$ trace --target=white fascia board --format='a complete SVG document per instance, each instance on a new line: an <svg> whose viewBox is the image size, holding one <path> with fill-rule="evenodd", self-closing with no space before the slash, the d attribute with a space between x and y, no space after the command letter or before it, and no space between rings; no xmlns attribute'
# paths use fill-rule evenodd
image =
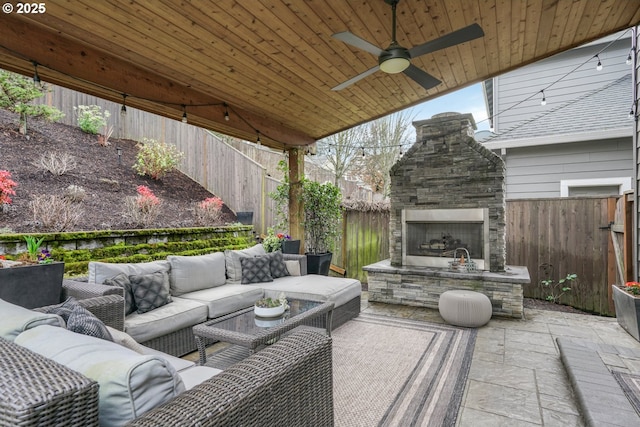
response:
<svg viewBox="0 0 640 427"><path fill-rule="evenodd" d="M597 140L603 140L617 138L632 137L633 131L632 126L623 128L566 134L556 135L551 135L529 138L519 139L481 142L485 147L491 150L526 147L544 145L548 145Z"/></svg>

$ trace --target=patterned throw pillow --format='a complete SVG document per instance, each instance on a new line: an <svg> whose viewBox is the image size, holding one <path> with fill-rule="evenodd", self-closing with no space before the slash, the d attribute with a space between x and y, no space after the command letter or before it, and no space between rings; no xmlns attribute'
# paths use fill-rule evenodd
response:
<svg viewBox="0 0 640 427"><path fill-rule="evenodd" d="M128 276L124 273L121 273L116 276L110 279L106 279L103 283L104 285L113 286L118 286L124 288L125 308L125 316L130 314L136 311L135 300L133 295L133 291L131 283Z"/></svg>
<svg viewBox="0 0 640 427"><path fill-rule="evenodd" d="M266 282L272 282L273 280L270 271L270 257L266 255L265 256L245 257L240 258L242 273L241 283L246 284Z"/></svg>
<svg viewBox="0 0 640 427"><path fill-rule="evenodd" d="M80 305L73 297L69 297L66 301L58 305L50 307L47 312L59 315L65 320L67 329L73 332L96 337L110 341L114 341L112 337L104 323L89 311Z"/></svg>
<svg viewBox="0 0 640 427"><path fill-rule="evenodd" d="M288 276L290 275L283 258L282 252L280 250L267 254L270 260L270 273L273 279Z"/></svg>
<svg viewBox="0 0 640 427"><path fill-rule="evenodd" d="M147 312L165 305L172 301L170 294L169 277L168 272L164 271L159 271L154 273L142 275L130 275L129 277L133 290L133 295L137 308L136 313L141 314Z"/></svg>

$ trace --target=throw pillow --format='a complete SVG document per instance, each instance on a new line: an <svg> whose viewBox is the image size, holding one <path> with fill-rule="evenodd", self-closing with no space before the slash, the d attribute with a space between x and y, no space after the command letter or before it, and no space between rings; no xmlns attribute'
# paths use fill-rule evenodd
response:
<svg viewBox="0 0 640 427"><path fill-rule="evenodd" d="M246 284L266 282L272 282L273 279L270 273L270 257L266 256L248 257L244 257L240 258L242 273L241 283Z"/></svg>
<svg viewBox="0 0 640 427"><path fill-rule="evenodd" d="M225 259L226 275L229 283L241 283L242 275L242 269L240 261L241 257L265 256L266 252L260 243L249 248L241 250L225 250Z"/></svg>
<svg viewBox="0 0 640 427"><path fill-rule="evenodd" d="M129 277L125 273L121 273L116 276L106 280L102 283L105 285L122 287L124 289L125 307L125 316L130 314L136 311L136 309L131 282L129 281Z"/></svg>
<svg viewBox="0 0 640 427"><path fill-rule="evenodd" d="M282 252L280 250L267 254L270 260L270 272L273 279L288 276L290 275L285 264Z"/></svg>
<svg viewBox="0 0 640 427"><path fill-rule="evenodd" d="M66 329L74 332L99 338L110 341L114 341L112 337L104 323L89 311L80 305L73 297L69 297L66 301L60 304L46 308L48 313L56 314L63 318L66 323Z"/></svg>
<svg viewBox="0 0 640 427"><path fill-rule="evenodd" d="M178 296L187 293L219 286L224 285L226 280L225 269L225 257L223 253L219 252L210 254L195 256L168 256L167 259L171 265L170 272L170 288L172 296Z"/></svg>
<svg viewBox="0 0 640 427"><path fill-rule="evenodd" d="M286 260L284 262L290 276L299 276L301 275L300 266L300 262L296 260Z"/></svg>
<svg viewBox="0 0 640 427"><path fill-rule="evenodd" d="M139 263L110 263L91 261L88 266L89 274L89 283L103 283L105 279L112 278L120 273L124 273L127 275L137 275L148 274L163 270L168 272L170 268L169 262L165 260L160 260L156 261Z"/></svg>
<svg viewBox="0 0 640 427"><path fill-rule="evenodd" d="M172 301L170 294L169 277L167 271L158 271L154 273L141 275L130 275L129 279L132 285L134 298L137 308L136 313L141 314L147 312L165 305Z"/></svg>

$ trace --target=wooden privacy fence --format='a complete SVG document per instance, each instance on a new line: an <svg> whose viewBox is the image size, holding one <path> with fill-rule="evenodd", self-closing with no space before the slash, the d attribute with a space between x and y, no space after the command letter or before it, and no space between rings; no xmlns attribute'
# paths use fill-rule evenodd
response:
<svg viewBox="0 0 640 427"><path fill-rule="evenodd" d="M527 265L531 278L531 284L525 286L525 296L544 300L547 295L539 284L545 278L543 266L553 265L553 274L550 278L556 281L570 273L577 273L578 279L571 291L562 296L561 302L581 309L612 316L614 311L610 295L610 284L622 281L616 273L616 252L611 236L614 232L618 237L621 256L627 261L620 261L626 271L625 280L629 280L631 243L629 243L632 227L628 218L625 226L628 230L627 234L621 234L624 215L622 202L618 202L617 224L613 224L616 217L616 202L630 198L604 197L568 198L511 200L507 202L506 219L507 224L506 251L507 265ZM344 232L341 244L334 256L333 263L346 269L347 276L357 278L366 284L367 278L361 267L389 257L389 211L363 211L346 210L344 216ZM625 212L632 212L627 205Z"/></svg>
<svg viewBox="0 0 640 427"><path fill-rule="evenodd" d="M570 273L576 273L579 279L572 285L572 289L562 297L561 302L588 311L609 315L613 315L614 311L610 295L610 284L616 281L613 246L611 242L611 224L614 220L617 197L591 197L587 198L534 199L512 200L507 202L506 223L506 249L508 265L524 265L528 267L531 278L531 284L525 286L525 296L543 299L549 294L540 286L540 281L549 278L557 281ZM550 265L554 268L551 277L545 276L544 265Z"/></svg>

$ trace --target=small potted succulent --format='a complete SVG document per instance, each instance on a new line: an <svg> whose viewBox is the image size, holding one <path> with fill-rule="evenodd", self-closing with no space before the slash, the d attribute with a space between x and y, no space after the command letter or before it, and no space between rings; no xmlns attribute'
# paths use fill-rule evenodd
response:
<svg viewBox="0 0 640 427"><path fill-rule="evenodd" d="M624 329L637 340L640 341L640 283L636 282L628 282L621 286L613 284L612 286L615 309L617 320L620 326Z"/></svg>
<svg viewBox="0 0 640 427"><path fill-rule="evenodd" d="M284 294L285 293L281 293L277 299L268 297L263 298L255 302L254 314L259 317L269 317L267 318L277 317L283 314L285 310L289 308L288 302Z"/></svg>

